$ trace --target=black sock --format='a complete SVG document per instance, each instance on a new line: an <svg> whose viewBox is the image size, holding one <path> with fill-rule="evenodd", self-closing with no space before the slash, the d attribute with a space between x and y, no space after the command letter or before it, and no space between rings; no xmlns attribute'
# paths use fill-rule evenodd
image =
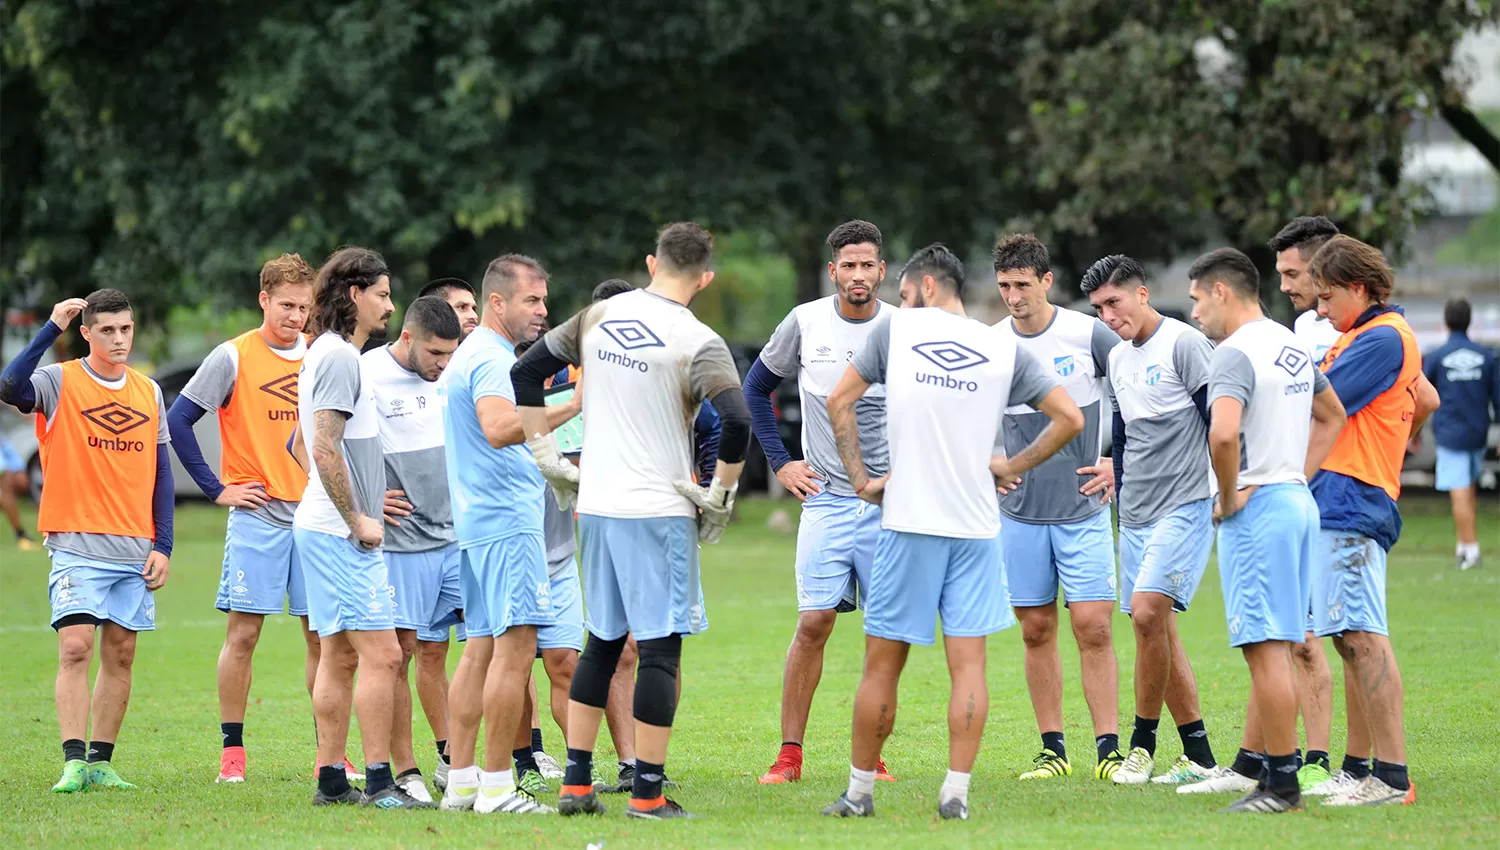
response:
<svg viewBox="0 0 1500 850"><path fill-rule="evenodd" d="M435 743L440 762L443 764L450 764L450 758L446 751L448 742L445 738L444 740L436 740Z"/></svg>
<svg viewBox="0 0 1500 850"><path fill-rule="evenodd" d="M592 751L587 751L568 748L565 770L564 784L571 786L592 786Z"/></svg>
<svg viewBox="0 0 1500 850"><path fill-rule="evenodd" d="M1376 778L1393 788L1404 791L1409 789L1410 785L1407 764L1398 764L1375 760L1373 767L1373 773Z"/></svg>
<svg viewBox="0 0 1500 850"><path fill-rule="evenodd" d="M1306 753L1305 764L1317 764L1326 770L1331 770L1330 757L1326 751L1314 750L1310 750Z"/></svg>
<svg viewBox="0 0 1500 850"><path fill-rule="evenodd" d="M1119 736L1116 734L1108 734L1104 735L1096 736L1096 746L1099 760L1102 761L1107 757L1117 751L1119 747Z"/></svg>
<svg viewBox="0 0 1500 850"><path fill-rule="evenodd" d="M403 772L396 776L396 780L402 779L408 776L414 775L420 777L421 773L419 768L414 767Z"/></svg>
<svg viewBox="0 0 1500 850"><path fill-rule="evenodd" d="M1059 731L1057 732L1044 732L1041 736L1043 748L1051 751L1061 758L1066 759L1066 751L1063 732Z"/></svg>
<svg viewBox="0 0 1500 850"><path fill-rule="evenodd" d="M1357 758L1350 755L1346 754L1340 769L1356 779L1362 779L1370 775L1372 771L1371 766L1371 760L1368 758Z"/></svg>
<svg viewBox="0 0 1500 850"><path fill-rule="evenodd" d="M531 731L531 742L530 747L533 752L545 752L542 730L534 727Z"/></svg>
<svg viewBox="0 0 1500 850"><path fill-rule="evenodd" d="M1284 796L1298 791L1297 764L1297 758L1296 753L1282 755L1268 755L1267 760L1269 771L1267 784L1268 789Z"/></svg>
<svg viewBox="0 0 1500 850"><path fill-rule="evenodd" d="M91 741L89 745L88 760L91 763L110 762L116 745L112 742Z"/></svg>
<svg viewBox="0 0 1500 850"><path fill-rule="evenodd" d="M1234 772L1251 779L1260 779L1264 764L1259 754L1240 747L1231 768Z"/></svg>
<svg viewBox="0 0 1500 850"><path fill-rule="evenodd" d="M243 747L243 731L244 725L242 721L241 723L221 723L221 728L222 744L223 748L238 747Z"/></svg>
<svg viewBox="0 0 1500 850"><path fill-rule="evenodd" d="M28 540L29 537L24 527L19 527L14 529L17 540Z"/></svg>
<svg viewBox="0 0 1500 850"><path fill-rule="evenodd" d="M1295 762L1299 770L1304 765L1301 748L1294 749Z"/></svg>
<svg viewBox="0 0 1500 850"><path fill-rule="evenodd" d="M344 765L321 766L319 770L318 783L319 791L326 797L337 797L348 792L350 787Z"/></svg>
<svg viewBox="0 0 1500 850"><path fill-rule="evenodd" d="M65 761L78 761L85 760L87 756L87 743L81 739L66 739L62 744Z"/></svg>
<svg viewBox="0 0 1500 850"><path fill-rule="evenodd" d="M513 760L518 780L520 773L527 770L534 771L539 770L535 760L534 753L530 746L528 746L512 750Z"/></svg>
<svg viewBox="0 0 1500 850"><path fill-rule="evenodd" d="M648 763L638 759L635 775L632 795L634 799L653 800L662 796L662 789L664 774L664 765Z"/></svg>
<svg viewBox="0 0 1500 850"><path fill-rule="evenodd" d="M365 792L367 796L371 796L390 787L394 787L394 781L389 763L379 763L367 765L365 773L366 777L366 785Z"/></svg>
<svg viewBox="0 0 1500 850"><path fill-rule="evenodd" d="M1159 718L1144 718L1136 715L1130 743L1131 749L1144 748L1154 757L1156 746L1156 735L1159 724Z"/></svg>
<svg viewBox="0 0 1500 850"><path fill-rule="evenodd" d="M1182 743L1184 755L1197 764L1203 767L1216 767L1217 763L1211 748L1205 726L1204 721L1200 719L1177 727Z"/></svg>

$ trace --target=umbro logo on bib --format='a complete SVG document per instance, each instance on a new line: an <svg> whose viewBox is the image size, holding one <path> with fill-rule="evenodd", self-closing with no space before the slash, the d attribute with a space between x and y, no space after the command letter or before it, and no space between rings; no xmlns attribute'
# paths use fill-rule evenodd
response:
<svg viewBox="0 0 1500 850"><path fill-rule="evenodd" d="M118 436L146 423L149 418L146 414L117 402L111 402L101 406L82 411L81 415L93 423L114 435Z"/></svg>
<svg viewBox="0 0 1500 850"><path fill-rule="evenodd" d="M630 320L613 320L602 322L599 327L607 333L618 345L627 350L649 347L665 347L663 341L641 321L632 319Z"/></svg>
<svg viewBox="0 0 1500 850"><path fill-rule="evenodd" d="M1296 348L1291 346L1284 346L1274 363L1290 375L1295 376L1299 374L1309 361L1308 355Z"/></svg>
<svg viewBox="0 0 1500 850"><path fill-rule="evenodd" d="M298 404L298 384L299 376L292 373L262 385L258 389L294 406Z"/></svg>
<svg viewBox="0 0 1500 850"><path fill-rule="evenodd" d="M949 372L953 372L971 368L989 362L988 358L973 349L955 341L936 341L918 344L912 347L913 351L919 354L935 365Z"/></svg>

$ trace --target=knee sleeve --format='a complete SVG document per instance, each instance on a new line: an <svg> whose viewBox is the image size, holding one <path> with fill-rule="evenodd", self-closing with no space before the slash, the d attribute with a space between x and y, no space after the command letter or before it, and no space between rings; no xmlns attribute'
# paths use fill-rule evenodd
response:
<svg viewBox="0 0 1500 850"><path fill-rule="evenodd" d="M681 635L673 635L668 637L638 642L639 661L634 703L634 718L651 726L668 727L672 725L676 707L678 670L681 653Z"/></svg>
<svg viewBox="0 0 1500 850"><path fill-rule="evenodd" d="M606 706L610 682L627 641L625 636L615 640L606 641L591 633L576 666L570 687L570 700L601 709Z"/></svg>

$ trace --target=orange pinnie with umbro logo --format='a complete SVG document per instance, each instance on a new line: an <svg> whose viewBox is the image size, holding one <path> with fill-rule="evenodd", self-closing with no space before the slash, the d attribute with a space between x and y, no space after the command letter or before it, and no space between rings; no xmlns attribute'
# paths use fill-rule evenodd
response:
<svg viewBox="0 0 1500 850"><path fill-rule="evenodd" d="M1403 364L1394 384L1349 418L1321 469L1346 475L1362 482L1382 488L1394 500L1400 495L1400 476L1416 407L1416 385L1421 373L1421 355L1411 327L1400 313L1392 311L1379 314L1365 323L1343 334L1326 353L1322 366L1324 371L1362 334L1379 327L1392 327L1400 336L1404 353Z"/></svg>
<svg viewBox="0 0 1500 850"><path fill-rule="evenodd" d="M256 328L229 341L237 350L238 368L229 403L219 411L222 450L221 477L226 484L262 483L270 497L287 502L300 502L308 477L285 447L297 424L298 379L302 358L289 359L272 350Z"/></svg>
<svg viewBox="0 0 1500 850"><path fill-rule="evenodd" d="M59 400L49 424L47 417L37 416L37 433L46 484L39 511L38 529L44 533L69 532L115 535L155 540L152 505L161 414L154 383L134 369L126 368L124 386L117 390L102 386L78 359L63 364Z"/></svg>

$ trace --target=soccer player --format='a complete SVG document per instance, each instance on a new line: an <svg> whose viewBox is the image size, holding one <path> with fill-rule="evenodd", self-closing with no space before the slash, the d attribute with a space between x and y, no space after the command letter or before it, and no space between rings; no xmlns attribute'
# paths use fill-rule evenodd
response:
<svg viewBox="0 0 1500 850"><path fill-rule="evenodd" d="M1017 484L1002 482L1001 527L1011 600L1022 626L1027 684L1043 745L1032 769L1019 775L1023 781L1071 775L1063 734L1061 661L1058 644L1058 587L1060 581L1080 655L1083 690L1092 717L1097 755L1096 778L1108 781L1125 760L1118 748L1118 667L1110 628L1116 593L1115 554L1108 503L1114 486L1113 462L1102 457L1103 379L1107 377L1108 354L1121 340L1099 319L1049 304L1047 297L1053 282L1048 251L1041 241L1031 234L1013 234L998 240L993 255L997 283L1011 315L996 325L1054 375L1086 417L1083 429L1071 442ZM1013 401L1005 416L1006 452L1017 452L1031 443L1051 419L1022 401Z"/></svg>
<svg viewBox="0 0 1500 850"><path fill-rule="evenodd" d="M18 499L29 491L29 482L25 463L9 440L0 439L0 507L10 524L14 533L18 550L25 552L36 551L41 548L27 533L19 514Z"/></svg>
<svg viewBox="0 0 1500 850"><path fill-rule="evenodd" d="M877 316L893 309L876 297L885 273L880 230L871 223L857 220L838 225L826 238L833 255L827 270L837 294L798 306L781 322L747 374L744 391L756 434L779 481L803 504L795 570L799 613L797 627L787 655L781 707L782 745L776 761L759 780L762 785L795 782L801 778L804 739L812 700L822 672L824 648L840 611L851 611L869 592L870 568L880 525L880 508L857 497L839 456L827 410L827 400L855 352L862 350ZM876 384L863 393L858 405L861 453L868 478L878 478L888 471L883 387ZM780 438L771 397L781 380L796 375L801 402L803 460L792 460ZM882 764L877 764L877 778L893 779Z"/></svg>
<svg viewBox="0 0 1500 850"><path fill-rule="evenodd" d="M302 568L294 551L292 519L307 484L307 474L284 448L297 424L297 384L306 345L303 333L313 301L314 270L297 254L284 254L267 262L260 271L259 303L263 316L262 324L214 348L183 389L167 415L174 450L199 489L215 504L229 507L222 572L215 607L227 614L225 639L217 669L222 744L219 782L245 782L247 762L243 736L254 653L267 616L285 611L301 620L306 649L304 679L310 698L321 652L318 634L310 629ZM216 471L205 462L193 425L207 413L217 414L222 446L221 469Z"/></svg>
<svg viewBox="0 0 1500 850"><path fill-rule="evenodd" d="M310 624L319 634L323 647L313 691L319 743L319 773L314 805L361 803L385 809L432 807L394 784L390 763L395 694L402 655L394 630L393 595L382 554L385 477L374 389L361 375L359 352L371 333L386 327L391 312L389 271L382 257L365 248L345 247L332 254L318 271L312 324L313 340L304 357L298 396L299 428L310 466L308 486L294 516L294 544L304 571ZM358 715L368 783L363 794L350 786L342 761L348 736L351 702Z"/></svg>
<svg viewBox="0 0 1500 850"><path fill-rule="evenodd" d="M1434 385L1442 401L1433 421L1436 444L1436 489L1449 493L1457 540L1456 567L1463 571L1479 565L1480 549L1477 534L1477 481L1480 476L1490 422L1500 419L1500 369L1493 351L1470 340L1467 335L1472 311L1468 301L1460 297L1446 303L1443 317L1450 336L1444 344L1424 357L1423 369L1427 380Z"/></svg>
<svg viewBox="0 0 1500 850"><path fill-rule="evenodd" d="M733 358L723 340L693 315L687 305L711 280L712 235L694 223L676 223L661 230L655 252L646 259L651 285L589 306L547 335L515 367L516 391L528 447L565 508L577 497L589 638L571 685L567 731L568 761L558 809L564 814L604 812L592 785L593 750L612 678L629 633L637 639L640 659L634 699L636 769L628 817L659 819L686 817L687 813L662 795L663 773L675 710L682 637L708 628L700 586L697 541L716 542L729 521L751 427ZM584 400L584 440L589 458L581 471L558 456L543 398L544 380L567 364L593 368ZM691 424L694 410L708 398L723 421L718 464L707 491L692 481Z"/></svg>
<svg viewBox="0 0 1500 850"><path fill-rule="evenodd" d="M392 737L392 766L396 784L416 800L432 802L413 755L411 691L406 671L421 642L446 644L449 627L457 622L459 550L454 532L446 471L441 409L436 384L459 342L462 329L456 312L437 296L420 296L408 306L397 341L361 355L361 381L373 390L385 470L384 518L387 526L381 549L393 593L393 621L403 657L395 693L395 716ZM431 716L438 707L423 706Z"/></svg>
<svg viewBox="0 0 1500 850"><path fill-rule="evenodd" d="M1299 312L1294 321L1293 331L1310 351L1316 366L1342 334L1317 309L1317 288L1307 271L1308 263L1320 247L1341 232L1334 223L1322 216L1294 218L1269 241L1268 247L1276 253L1276 267L1280 281L1279 287ZM1296 665L1299 705L1307 738L1307 752L1299 772L1299 785L1303 790L1316 795L1330 792L1334 786L1326 784L1332 777L1329 753L1332 717L1332 674L1322 641L1313 633L1313 614L1310 600L1306 632L1303 643L1293 645L1293 655ZM1361 746L1363 723L1350 728L1350 745Z"/></svg>
<svg viewBox="0 0 1500 850"><path fill-rule="evenodd" d="M1208 398L1210 410L1209 445L1219 492L1214 516L1221 521L1217 541L1230 644L1242 649L1250 671L1252 688L1246 726L1249 749L1265 756L1259 783L1226 811L1277 813L1301 808L1296 751L1296 696L1290 646L1303 640L1310 575L1318 544L1318 510L1306 485L1308 471L1317 467L1343 422L1342 406L1303 344L1292 332L1265 317L1259 303L1259 276L1248 256L1228 247L1201 255L1189 269L1193 316L1210 338L1221 340L1211 360Z"/></svg>
<svg viewBox="0 0 1500 850"><path fill-rule="evenodd" d="M1113 460L1120 515L1119 548L1123 588L1121 609L1130 616L1136 639L1135 686L1136 712L1129 753L1113 779L1116 784L1145 784L1155 771L1156 733L1164 701L1172 713L1183 745L1183 755L1157 782L1178 784L1206 780L1218 767L1207 737L1192 669L1177 632L1177 613L1188 609L1204 573L1212 545L1212 478L1207 447L1207 401L1208 365L1214 347L1200 331L1158 313L1150 303L1144 268L1130 256L1112 255L1097 261L1084 276L1080 286L1103 320L1126 344L1116 345L1109 353L1109 394L1113 411Z"/></svg>
<svg viewBox="0 0 1500 850"><path fill-rule="evenodd" d="M1388 304L1394 276L1380 250L1347 236L1335 236L1317 252L1307 270L1319 289L1319 309L1343 335L1327 353L1323 368L1349 419L1310 485L1321 516L1320 544L1311 575L1316 635L1331 636L1344 664L1346 704L1358 706L1360 716L1350 715L1350 748L1341 775L1360 780L1354 787L1331 793L1324 801L1330 806L1410 804L1416 799L1408 774L1403 726L1403 683L1388 633L1385 584L1387 554L1399 537L1403 521L1398 506L1400 474L1409 440L1437 405L1436 393L1421 386L1422 360L1414 335L1399 308ZM1356 722L1364 726L1364 742L1373 745L1373 768L1364 759L1371 751L1354 750Z"/></svg>
<svg viewBox="0 0 1500 850"><path fill-rule="evenodd" d="M49 583L52 627L57 631L59 660L55 696L65 764L55 792L79 792L88 787L130 789L111 764L130 694L138 632L155 630L154 593L167 583L173 542L173 475L165 446L169 438L161 392L155 382L126 365L132 346L135 326L131 304L119 290L101 288L83 299L73 298L58 303L33 341L0 374L0 400L36 417L46 482L37 523L52 561ZM81 312L81 332L90 349L87 357L37 369L40 358ZM91 696L88 677L98 635L100 664Z"/></svg>
<svg viewBox="0 0 1500 850"><path fill-rule="evenodd" d="M543 511L543 478L525 447L510 375L516 343L534 338L545 324L548 274L534 258L508 253L490 262L481 285L481 323L457 349L442 384L443 424L447 445L446 468L461 556L460 573L467 641L450 687L450 776L441 804L444 809L509 814L543 814L555 812L518 788L511 763L518 724L526 721L525 692L537 645L537 629L556 623L546 560ZM474 764L480 719L485 725L485 769ZM560 406L546 411L555 426L575 413Z"/></svg>
<svg viewBox="0 0 1500 850"><path fill-rule="evenodd" d="M479 325L479 316L473 288L468 282L458 278L446 277L430 281L420 289L418 297L435 296L440 297L450 305L458 316L461 328L461 339L466 338Z"/></svg>
<svg viewBox="0 0 1500 850"><path fill-rule="evenodd" d="M912 645L930 645L940 616L951 685L948 713L949 768L937 798L942 819L968 819L968 789L988 710L986 636L1015 624L1009 610L995 499L997 481L1012 481L1058 451L1084 427L1084 416L1054 378L1009 334L968 318L961 300L965 270L956 256L940 243L918 250L901 272L901 309L881 318L828 397L827 408L843 466L858 497L884 506L866 603L864 670L854 704L850 778L846 792L822 812L827 816L862 817L873 815L874 774L881 747L894 726L899 678ZM871 479L863 456L856 404L871 385L884 384L890 457L889 474ZM1002 457L994 450L1003 443L1002 412L1013 403L1031 404L1048 420L1034 440Z"/></svg>

